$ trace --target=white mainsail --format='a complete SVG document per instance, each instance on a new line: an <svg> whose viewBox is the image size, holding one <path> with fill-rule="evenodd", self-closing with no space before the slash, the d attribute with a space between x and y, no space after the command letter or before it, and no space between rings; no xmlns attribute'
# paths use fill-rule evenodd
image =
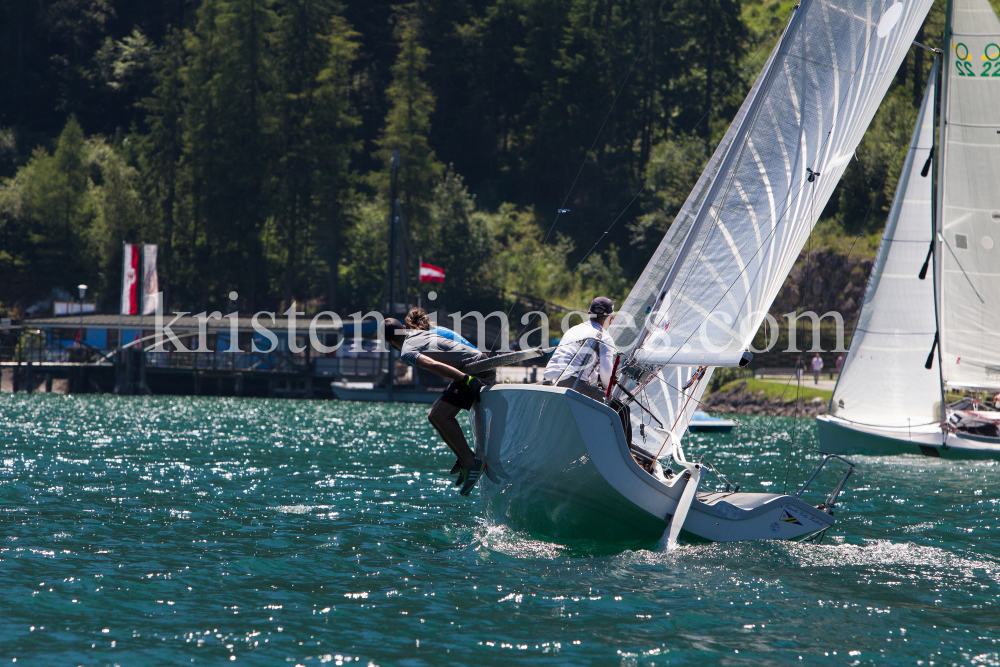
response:
<svg viewBox="0 0 1000 667"><path fill-rule="evenodd" d="M939 177L937 257L942 378L947 385L1000 390L1000 213L1000 21L987 0L952 0L951 28L946 45L941 126L942 161Z"/></svg>
<svg viewBox="0 0 1000 667"><path fill-rule="evenodd" d="M699 182L624 305L612 332L619 347L641 364L659 371L646 389L649 407L669 429L683 406L696 402L705 386L705 379L686 393L681 389L695 366L736 365L742 357L860 141L931 4L931 0L807 0L801 4ZM688 423L683 418L674 431L681 434Z"/></svg>
<svg viewBox="0 0 1000 667"><path fill-rule="evenodd" d="M923 281L918 277L933 236L933 179L930 170L922 176L921 172L933 146L937 66L935 62L908 150L847 356L831 401L830 413L860 425L904 428L938 423L944 419L939 365L934 363L932 369L925 368L925 362L931 351L937 328L933 274L928 273Z"/></svg>
<svg viewBox="0 0 1000 667"><path fill-rule="evenodd" d="M630 352L637 341L641 327L656 302L658 293L678 255L684 240L698 216L699 211L743 120L751 107L764 78L759 76L730 126L646 267L613 320L610 331L617 348L624 352ZM649 408L666 428L675 429L679 434L684 431L698 405L714 369L709 367L699 384L688 386L697 368L682 366L663 367L644 387L641 402ZM651 421L638 410L632 410L634 438L653 447L645 432L644 425ZM773 49L762 71L768 71L778 50Z"/></svg>
<svg viewBox="0 0 1000 667"><path fill-rule="evenodd" d="M635 355L640 361L686 365L735 365L747 348L859 143L930 5L930 1L809 0L801 4L782 39L741 122L665 282L650 317L649 335Z"/></svg>

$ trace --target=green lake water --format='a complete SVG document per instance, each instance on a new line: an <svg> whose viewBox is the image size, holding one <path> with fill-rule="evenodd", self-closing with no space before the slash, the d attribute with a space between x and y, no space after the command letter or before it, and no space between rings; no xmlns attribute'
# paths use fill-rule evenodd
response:
<svg viewBox="0 0 1000 667"><path fill-rule="evenodd" d="M834 527L821 545L771 542L687 545L670 552L651 546L554 542L483 523L480 497L461 498L446 475L454 460L426 423L426 406L307 401L157 397L150 398L1 394L0 416L0 665L272 665L367 664L386 665L682 665L1000 665L1000 466L990 462L956 462L914 457L858 458ZM779 491L802 481L816 460L763 435L774 432L815 447L812 421L748 416L736 433L689 441L689 455L708 457L750 491ZM819 480L826 488L836 480L834 471Z"/></svg>

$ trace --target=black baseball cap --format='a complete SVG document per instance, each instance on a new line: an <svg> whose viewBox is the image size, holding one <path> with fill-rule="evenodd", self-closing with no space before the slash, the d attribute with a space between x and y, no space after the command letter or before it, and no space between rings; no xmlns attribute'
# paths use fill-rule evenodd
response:
<svg viewBox="0 0 1000 667"><path fill-rule="evenodd" d="M389 317L391 318L385 318L384 325L385 336L387 340L393 340L398 337L400 338L405 337L406 327L399 319Z"/></svg>
<svg viewBox="0 0 1000 667"><path fill-rule="evenodd" d="M614 304L608 297L598 296L591 303L589 311L592 314L602 316L611 315L614 311Z"/></svg>

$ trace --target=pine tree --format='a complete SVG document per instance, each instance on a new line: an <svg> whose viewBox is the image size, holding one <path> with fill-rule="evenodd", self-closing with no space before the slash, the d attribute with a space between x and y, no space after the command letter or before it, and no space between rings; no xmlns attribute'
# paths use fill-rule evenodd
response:
<svg viewBox="0 0 1000 667"><path fill-rule="evenodd" d="M398 14L396 38L400 46L399 54L392 68L393 80L386 93L391 108L386 116L383 134L377 142L378 148L376 156L384 167L372 176L373 183L388 200L390 180L390 161L393 150L399 150L400 164L398 180L399 197L410 229L416 238L419 248L428 234L424 228L428 222L427 207L434 188L441 179L445 169L428 143L435 102L435 96L423 79L429 52L420 43L420 21L411 14L403 11Z"/></svg>
<svg viewBox="0 0 1000 667"><path fill-rule="evenodd" d="M327 45L327 61L319 76L318 100L314 124L325 129L317 146L319 165L314 199L320 223L316 238L319 251L326 264L327 286L327 308L336 309L339 301L338 277L343 256L342 247L348 224L347 210L354 196L353 185L357 179L351 169L351 157L360 150L361 142L357 136L361 121L350 99L355 89L353 70L360 49L359 36L342 16L336 15L330 21L330 29L325 38Z"/></svg>
<svg viewBox="0 0 1000 667"><path fill-rule="evenodd" d="M446 268L448 280L440 290L449 307L456 310L477 309L487 311L503 305L499 300L499 285L489 269L496 249L488 217L476 211L475 201L465 186L462 177L449 170L442 181L435 188L429 210L435 234L432 258Z"/></svg>
<svg viewBox="0 0 1000 667"><path fill-rule="evenodd" d="M274 124L268 98L274 79L267 47L275 18L267 0L205 0L199 9L196 28L187 34L186 48L190 55L182 77L185 91L183 177L187 234L186 245L193 256L186 261L188 294L206 306L211 302L229 303L225 296L233 289L239 292L244 309L252 310L256 298L263 296L266 283L260 233L267 213L263 193L269 158L266 130Z"/></svg>
<svg viewBox="0 0 1000 667"><path fill-rule="evenodd" d="M93 272L87 261L87 239L94 212L89 190L88 162L89 156L83 131L75 116L71 115L58 139L55 152L50 156L42 150L36 152L22 177L24 212L33 256L32 269L47 288L58 287L66 289L91 279Z"/></svg>
<svg viewBox="0 0 1000 667"><path fill-rule="evenodd" d="M121 280L123 240L138 243L157 241L155 230L150 228L147 210L144 204L139 172L128 160L128 145L113 146L99 137L93 137L88 140L91 157L91 169L99 175L92 189L95 217L89 231L90 258L98 273L98 282L90 282L90 294L99 297L102 307L115 310L119 304L118 289ZM167 275L160 266L160 275Z"/></svg>
<svg viewBox="0 0 1000 667"><path fill-rule="evenodd" d="M152 95L141 103L147 114L145 121L149 132L139 138L139 159L145 183L146 197L150 202L157 228L156 238L160 244L159 265L159 283L164 295L164 310L170 310L174 269L174 237L176 228L177 180L183 148L183 94L181 74L184 62L183 35L174 29L168 33L159 55L154 76L156 82Z"/></svg>
<svg viewBox="0 0 1000 667"><path fill-rule="evenodd" d="M346 194L353 141L352 131L358 122L350 106L351 67L358 50L357 35L337 12L338 4L332 1L288 0L278 7L278 27L275 40L275 57L278 86L276 98L280 128L277 134L278 153L274 178L275 198L275 230L282 246L280 270L284 303L289 305L298 294L300 300L316 289L315 280L322 272L331 277L327 282L328 304L336 299L337 251L342 212L341 200Z"/></svg>

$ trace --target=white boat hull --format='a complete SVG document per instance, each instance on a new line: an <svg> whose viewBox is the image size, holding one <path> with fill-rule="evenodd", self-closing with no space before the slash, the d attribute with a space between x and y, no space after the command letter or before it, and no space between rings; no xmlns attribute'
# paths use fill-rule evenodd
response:
<svg viewBox="0 0 1000 667"><path fill-rule="evenodd" d="M703 421L693 420L689 423L688 430L692 432L706 432L727 433L732 431L735 427L735 422L731 420L720 420L714 421Z"/></svg>
<svg viewBox="0 0 1000 667"><path fill-rule="evenodd" d="M531 385L497 385L483 392L473 411L473 431L478 456L484 458L498 483L484 479L480 483L488 520L549 537L594 539L602 541L660 540L676 509L689 476L682 473L669 480L658 479L641 468L630 453L617 414L605 405L566 388ZM765 539L801 539L832 526L834 517L794 497L774 494L732 493L698 493L683 524L684 537L720 542Z"/></svg>
<svg viewBox="0 0 1000 667"><path fill-rule="evenodd" d="M388 391L386 387L357 386L362 383L347 383L331 382L331 389L336 399L351 401L366 401L385 402L389 401ZM392 402L432 404L440 397L442 389L431 389L408 387L394 387Z"/></svg>
<svg viewBox="0 0 1000 667"><path fill-rule="evenodd" d="M952 459L1000 459L1000 440L963 433L945 433L938 427L924 427L917 429L895 428L882 428L855 424L831 415L823 415L816 418L821 451L829 453L846 455L850 454L883 455L913 454Z"/></svg>

